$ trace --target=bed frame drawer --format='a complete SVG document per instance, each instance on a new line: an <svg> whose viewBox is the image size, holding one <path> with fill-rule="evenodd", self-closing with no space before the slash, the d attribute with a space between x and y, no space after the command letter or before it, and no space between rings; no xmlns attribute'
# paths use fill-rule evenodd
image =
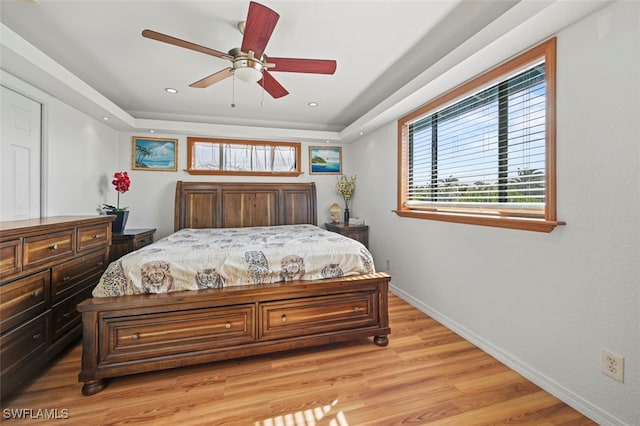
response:
<svg viewBox="0 0 640 426"><path fill-rule="evenodd" d="M0 333L4 333L6 330L32 318L46 309L48 297L50 274L47 270L2 286L0 289Z"/></svg>
<svg viewBox="0 0 640 426"><path fill-rule="evenodd" d="M300 299L296 301L280 301L260 304L260 324L259 339L274 339L291 336L300 336L340 330L372 326L376 326L378 322L377 294L373 292L359 292L331 296L315 297Z"/></svg>
<svg viewBox="0 0 640 426"><path fill-rule="evenodd" d="M183 353L203 352L236 345L253 342L256 340L255 323L255 304L249 304L219 308L199 309L191 311L184 311L132 316L120 316L104 320L101 324L104 338L100 342L101 359L107 364L124 362L163 356L178 356Z"/></svg>

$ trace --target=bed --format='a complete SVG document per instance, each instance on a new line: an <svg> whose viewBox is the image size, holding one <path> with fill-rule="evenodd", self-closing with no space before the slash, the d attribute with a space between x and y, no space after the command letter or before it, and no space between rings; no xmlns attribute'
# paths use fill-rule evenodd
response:
<svg viewBox="0 0 640 426"><path fill-rule="evenodd" d="M379 346L388 345L388 291L389 275L375 271L373 263L367 264L366 249L360 265L336 272L336 267L312 268L313 260L305 258L304 275L298 265L281 263L271 278L256 275L259 269L250 269L249 284L234 285L225 271L226 283L216 274L227 267L218 265L205 275L205 285L188 289L175 280L174 288L159 290L157 295L142 284L126 295L118 285L106 289L95 289L94 297L79 303L83 326L82 365L78 380L83 383L82 393L87 396L100 392L111 378L127 375L369 337ZM240 233L248 227L270 235L275 227L303 235L317 224L315 183L222 183L177 181L175 196L174 234L162 243L165 247L185 235L215 232ZM144 248L150 251L163 249L154 245ZM345 238L336 234L323 239ZM112 271L119 267L111 264Z"/></svg>

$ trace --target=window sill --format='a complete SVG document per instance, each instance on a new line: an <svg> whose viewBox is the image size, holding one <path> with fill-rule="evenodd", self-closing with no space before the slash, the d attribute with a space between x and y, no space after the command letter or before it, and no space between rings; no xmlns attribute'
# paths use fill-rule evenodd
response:
<svg viewBox="0 0 640 426"><path fill-rule="evenodd" d="M477 215L468 215L438 212L429 212L410 210L393 210L398 216L405 217L428 220L433 220L456 223L504 228L549 233L554 230L557 225L565 225L565 222L526 218L510 217L492 217Z"/></svg>

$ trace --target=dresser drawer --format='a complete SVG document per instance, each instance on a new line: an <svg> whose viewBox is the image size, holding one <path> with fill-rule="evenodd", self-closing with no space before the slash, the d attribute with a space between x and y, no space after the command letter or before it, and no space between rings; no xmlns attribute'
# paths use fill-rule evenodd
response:
<svg viewBox="0 0 640 426"><path fill-rule="evenodd" d="M133 250L137 250L150 244L153 243L153 234L149 234L151 235L145 235L139 238L134 239L133 244Z"/></svg>
<svg viewBox="0 0 640 426"><path fill-rule="evenodd" d="M266 339L299 336L327 331L335 331L343 329L352 329L360 327L374 326L378 323L377 312L377 292L359 292L339 295L305 298L295 302L291 300L287 301L262 303L260 305L259 339Z"/></svg>
<svg viewBox="0 0 640 426"><path fill-rule="evenodd" d="M21 239L15 239L13 240L5 241L0 243L0 278L3 279L10 277L22 271L22 256L21 247L22 243Z"/></svg>
<svg viewBox="0 0 640 426"><path fill-rule="evenodd" d="M104 271L108 260L107 255L107 249L103 249L66 262L52 268L52 288L51 290L53 302L58 301L88 286L94 287L101 275Z"/></svg>
<svg viewBox="0 0 640 426"><path fill-rule="evenodd" d="M77 251L81 251L93 248L109 245L110 224L102 224L98 225L85 227L79 227L77 230Z"/></svg>
<svg viewBox="0 0 640 426"><path fill-rule="evenodd" d="M77 309L77 305L84 300L91 297L91 292L92 288L86 288L60 303L52 307L52 320L53 324L52 339L54 341L63 336L72 329L72 328L81 323L81 314Z"/></svg>
<svg viewBox="0 0 640 426"><path fill-rule="evenodd" d="M0 287L0 334L22 322L26 321L45 310L48 297L50 275L48 270L19 280L18 280Z"/></svg>
<svg viewBox="0 0 640 426"><path fill-rule="evenodd" d="M25 269L45 264L74 255L74 230L70 230L55 233L44 236L40 236L28 237L24 239L23 260L23 268Z"/></svg>
<svg viewBox="0 0 640 426"><path fill-rule="evenodd" d="M176 355L183 353L210 350L255 341L255 304L230 307L199 309L189 313L184 311L134 316L130 318L124 317L107 318L101 323L103 328L100 332L101 340L99 344L102 349L106 346L106 353L100 354L100 358L107 364L143 359L157 356Z"/></svg>
<svg viewBox="0 0 640 426"><path fill-rule="evenodd" d="M48 334L50 318L50 312L46 312L29 322L13 330L0 338L0 358L1 374L4 378L29 360L28 359L44 351L48 344Z"/></svg>

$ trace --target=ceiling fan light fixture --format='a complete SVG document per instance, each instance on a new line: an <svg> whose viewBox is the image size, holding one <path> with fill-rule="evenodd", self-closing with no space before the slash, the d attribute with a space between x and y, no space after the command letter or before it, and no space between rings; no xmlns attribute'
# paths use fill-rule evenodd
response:
<svg viewBox="0 0 640 426"><path fill-rule="evenodd" d="M242 56L235 59L233 63L234 75L241 80L247 82L255 82L259 81L262 77L263 64L258 60L251 58Z"/></svg>
<svg viewBox="0 0 640 426"><path fill-rule="evenodd" d="M255 68L248 67L244 68L235 68L234 75L241 80L247 82L255 82L259 81L262 77L262 72Z"/></svg>

